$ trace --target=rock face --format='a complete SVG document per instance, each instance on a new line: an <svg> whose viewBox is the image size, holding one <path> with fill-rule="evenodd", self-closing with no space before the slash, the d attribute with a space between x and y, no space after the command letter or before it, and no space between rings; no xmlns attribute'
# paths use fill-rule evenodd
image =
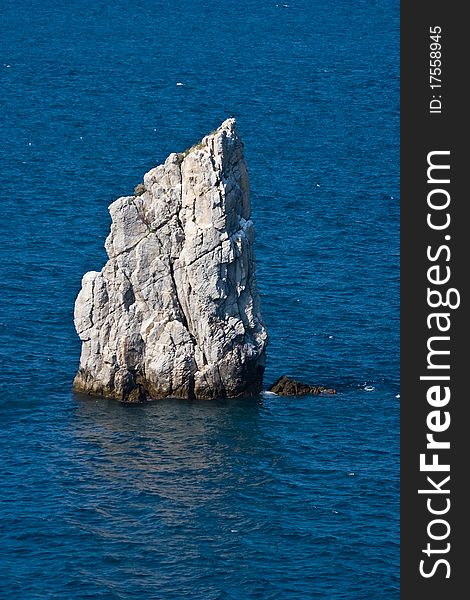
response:
<svg viewBox="0 0 470 600"><path fill-rule="evenodd" d="M214 132L184 153L170 155L164 163L148 172L132 196L120 198L109 206L113 224L105 245L109 259L101 272L86 272L75 306L75 326L82 343L80 366L74 381L74 390L110 397L129 402L167 397L198 398L232 397L259 392L262 386L267 335L260 310L260 303L256 285L253 249L253 224L250 218L249 184L242 143L236 131L234 119L228 119Z"/></svg>
<svg viewBox="0 0 470 600"><path fill-rule="evenodd" d="M280 396L296 396L310 394L317 395L322 393L327 394L336 394L335 390L330 388L326 388L322 386L313 386L291 379L284 375L277 380L268 390Z"/></svg>

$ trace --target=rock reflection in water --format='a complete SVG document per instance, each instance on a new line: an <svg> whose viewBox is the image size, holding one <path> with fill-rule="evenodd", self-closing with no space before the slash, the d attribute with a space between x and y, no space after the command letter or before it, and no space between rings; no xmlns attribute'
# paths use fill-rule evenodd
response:
<svg viewBox="0 0 470 600"><path fill-rule="evenodd" d="M175 526L196 527L197 514L202 510L223 512L226 519L237 519L237 504L235 498L231 503L227 496L235 495L242 485L244 490L269 483L270 478L261 466L276 461L268 440L260 427L260 414L264 409L261 397L241 400L200 402L165 400L138 406L129 406L110 401L90 399L77 394L76 418L72 424L78 444L82 471L80 479L95 510L100 510L104 502L107 511L119 518L121 503L126 503L126 519L133 513L132 504L137 514L148 509L149 497L154 497L153 519L169 527ZM264 457L262 461L251 460L256 453ZM254 469L245 468L247 463L260 466ZM226 513L231 505L234 512Z"/></svg>

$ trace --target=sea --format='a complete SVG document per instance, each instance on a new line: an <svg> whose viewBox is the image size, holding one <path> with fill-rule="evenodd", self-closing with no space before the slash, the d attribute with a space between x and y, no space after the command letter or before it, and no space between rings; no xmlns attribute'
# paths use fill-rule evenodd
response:
<svg viewBox="0 0 470 600"><path fill-rule="evenodd" d="M1 600L172 599L230 600L399 599L399 3L395 0L69 0L3 0L0 18L0 250L0 596ZM266 388L281 375L337 389L337 395L284 398L265 392L254 398L197 402L168 399L135 406L73 394L71 384L79 363L80 343L73 326L73 306L85 271L100 270L106 260L104 241L111 225L107 207L116 197L131 194L145 173L172 152L188 148L230 116L236 117L249 168L258 284L270 340L265 377Z"/></svg>

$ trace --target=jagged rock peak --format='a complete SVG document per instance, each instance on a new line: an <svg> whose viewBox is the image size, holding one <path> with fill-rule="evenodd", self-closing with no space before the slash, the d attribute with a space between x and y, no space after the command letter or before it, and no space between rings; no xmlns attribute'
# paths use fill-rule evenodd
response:
<svg viewBox="0 0 470 600"><path fill-rule="evenodd" d="M183 153L172 153L165 162L146 173L133 196L121 197L109 206L112 222L105 246L109 258L101 271L85 273L75 305L75 326L82 343L80 366L74 381L74 390L110 397L129 402L167 397L194 398L232 397L259 392L262 386L267 335L260 309L260 302L256 284L248 175L241 141L237 133L234 119L227 119L220 127Z"/></svg>

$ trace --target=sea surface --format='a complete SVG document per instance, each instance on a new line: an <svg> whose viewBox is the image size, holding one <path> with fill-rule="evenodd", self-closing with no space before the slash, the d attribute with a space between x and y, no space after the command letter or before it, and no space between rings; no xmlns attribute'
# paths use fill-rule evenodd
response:
<svg viewBox="0 0 470 600"><path fill-rule="evenodd" d="M168 599L235 600L398 599L399 590L399 3L395 0L193 0L189 1L113 0L3 0L0 18L0 250L0 596L1 600ZM266 393L254 398L206 402L160 401L137 407L72 394L71 383L79 362L80 344L73 327L73 306L84 272L101 268L107 258L103 246L110 222L107 206L117 197L131 193L146 172L173 151L183 151L230 116L236 116L250 170L258 281L270 339L266 386L282 374L338 389L337 396L282 398Z"/></svg>

